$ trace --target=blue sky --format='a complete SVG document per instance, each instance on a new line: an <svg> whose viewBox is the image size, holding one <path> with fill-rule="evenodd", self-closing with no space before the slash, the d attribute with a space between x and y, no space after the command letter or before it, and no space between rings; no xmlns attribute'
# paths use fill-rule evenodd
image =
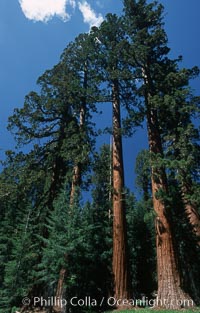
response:
<svg viewBox="0 0 200 313"><path fill-rule="evenodd" d="M4 159L4 151L8 149L14 149L14 145L13 137L7 132L6 128L8 116L12 115L13 109L22 106L25 95L36 88L36 80L44 71L50 68L59 61L59 57L69 41L73 40L75 36L82 32L88 32L90 26L101 22L106 13L120 13L122 9L122 0L58 0L0 0L0 137L0 159ZM174 58L179 55L183 55L183 66L190 67L195 65L200 66L200 0L162 0L160 1L165 7L165 26L169 39L169 45L172 50L171 54ZM134 138L125 142L125 151L127 156L125 159L126 167L126 181L128 186L132 187L134 182L133 180L134 160L136 153L146 144L145 137L145 131L138 132ZM192 84L198 94L200 79ZM109 144L109 138L102 138L105 139Z"/></svg>

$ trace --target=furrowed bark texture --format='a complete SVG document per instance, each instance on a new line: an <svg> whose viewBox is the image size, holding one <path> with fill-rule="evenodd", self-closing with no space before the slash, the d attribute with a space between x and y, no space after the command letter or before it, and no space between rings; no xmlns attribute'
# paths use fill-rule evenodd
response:
<svg viewBox="0 0 200 313"><path fill-rule="evenodd" d="M187 197L188 194L190 194L190 189L186 183L184 182L183 181L181 190L182 192L182 197L184 204L185 212L189 222L192 227L194 233L197 237L198 244L200 247L200 216L196 207Z"/></svg>
<svg viewBox="0 0 200 313"><path fill-rule="evenodd" d="M116 81L113 85L113 148L112 152L113 158L113 267L114 289L114 297L117 299L127 299L130 295L128 263L127 241L126 218L125 211L124 186L124 171L123 167L122 144L121 132L120 110L119 93L118 88L118 84Z"/></svg>
<svg viewBox="0 0 200 313"><path fill-rule="evenodd" d="M153 204L156 215L156 239L157 261L158 289L157 302L157 306L172 309L177 309L183 307L189 307L194 305L192 299L183 290L181 284L181 279L180 270L177 258L176 248L174 244L173 227L169 210L166 206L165 202L156 193L161 190L167 194L167 181L164 167L157 165L153 161L152 168L152 188ZM156 110L152 109L148 109L147 119L150 154L151 153L153 159L158 155L162 156L163 152L159 130Z"/></svg>

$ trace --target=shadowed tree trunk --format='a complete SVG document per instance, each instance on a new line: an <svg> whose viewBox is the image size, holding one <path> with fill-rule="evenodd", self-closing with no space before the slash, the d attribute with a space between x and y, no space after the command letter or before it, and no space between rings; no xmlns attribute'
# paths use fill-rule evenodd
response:
<svg viewBox="0 0 200 313"><path fill-rule="evenodd" d="M118 86L118 82L119 81L115 80L113 86L113 148L112 152L113 158L113 265L114 287L114 295L115 299L127 299L130 295L129 273L128 266L127 237L126 220L125 210L124 187L124 171L123 166L122 143L121 131L120 110L119 91Z"/></svg>

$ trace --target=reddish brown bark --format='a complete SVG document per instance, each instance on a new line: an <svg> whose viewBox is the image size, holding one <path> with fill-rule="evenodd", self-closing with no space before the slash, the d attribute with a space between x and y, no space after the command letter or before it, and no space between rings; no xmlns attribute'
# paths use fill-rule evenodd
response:
<svg viewBox="0 0 200 313"><path fill-rule="evenodd" d="M61 299L63 299L64 291L64 282L66 273L66 269L64 268L63 267L60 271L59 278L58 282L57 287L55 298L56 300L55 304L53 308L54 312L65 312L65 308L64 307L62 308L60 304L61 303Z"/></svg>
<svg viewBox="0 0 200 313"><path fill-rule="evenodd" d="M163 167L156 164L156 156L162 156L162 145L159 130L156 110L150 109L148 107L147 121L148 127L149 147L152 159L152 190L153 204L156 215L156 239L157 261L158 289L157 302L157 306L172 309L177 309L177 308L193 306L194 304L191 298L183 290L181 284L181 277L179 265L178 263L176 249L174 244L173 227L170 212L164 201L157 193L160 191L167 193L167 181L165 171ZM147 108L149 104L147 101Z"/></svg>
<svg viewBox="0 0 200 313"><path fill-rule="evenodd" d="M198 240L198 245L200 245L200 216L196 207L194 203L193 203L189 200L188 195L190 195L190 189L186 183L184 182L183 181L181 190L182 192L182 197L184 204L185 212L189 222L192 227L194 234L197 236Z"/></svg>
<svg viewBox="0 0 200 313"><path fill-rule="evenodd" d="M70 206L72 206L74 202L76 195L77 190L80 186L81 178L81 168L80 164L78 164L74 166L73 173L71 189L70 196Z"/></svg>
<svg viewBox="0 0 200 313"><path fill-rule="evenodd" d="M185 206L185 211L188 218L189 222L192 226L195 234L198 238L198 245L200 245L200 217L195 206L188 201L186 200L184 200Z"/></svg>
<svg viewBox="0 0 200 313"><path fill-rule="evenodd" d="M115 299L126 299L130 296L130 292L128 264L127 242L126 227L125 203L124 194L124 171L123 166L122 145L120 117L120 105L118 93L118 85L116 81L113 86L113 148L112 152L113 158L113 265L114 287L114 295Z"/></svg>

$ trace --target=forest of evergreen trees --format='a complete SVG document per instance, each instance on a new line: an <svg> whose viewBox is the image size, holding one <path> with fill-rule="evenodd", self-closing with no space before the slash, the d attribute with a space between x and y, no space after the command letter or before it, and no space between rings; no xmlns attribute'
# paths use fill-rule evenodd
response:
<svg viewBox="0 0 200 313"><path fill-rule="evenodd" d="M190 87L190 82L199 75L199 68L182 68L182 56L172 60L169 55L170 51L163 21L164 7L156 1L136 0L124 0L124 9L122 15L108 14L100 27L93 27L88 34L81 34L65 48L58 64L38 78L38 92L32 91L26 96L23 107L15 109L8 122L8 128L15 137L17 148L7 152L0 176L0 313L8 313L45 305L34 299L84 299L88 297L96 301L92 312L115 308L109 307L108 299L116 300L116 308L131 306L126 299L158 299L155 306L173 309L200 305L200 197L199 174L200 157L198 124L200 99ZM140 151L135 162L136 182L141 194L139 199L124 184L123 137L130 137L134 142L134 133L141 126L145 127L150 149ZM44 308L50 312L91 312L91 307L86 304L74 306L68 301L67 307L62 307L62 301L55 301ZM112 128L96 129L94 114L98 113L101 120L106 118L101 112L101 105L112 106ZM105 132L112 136L112 145L97 146L98 136Z"/></svg>

